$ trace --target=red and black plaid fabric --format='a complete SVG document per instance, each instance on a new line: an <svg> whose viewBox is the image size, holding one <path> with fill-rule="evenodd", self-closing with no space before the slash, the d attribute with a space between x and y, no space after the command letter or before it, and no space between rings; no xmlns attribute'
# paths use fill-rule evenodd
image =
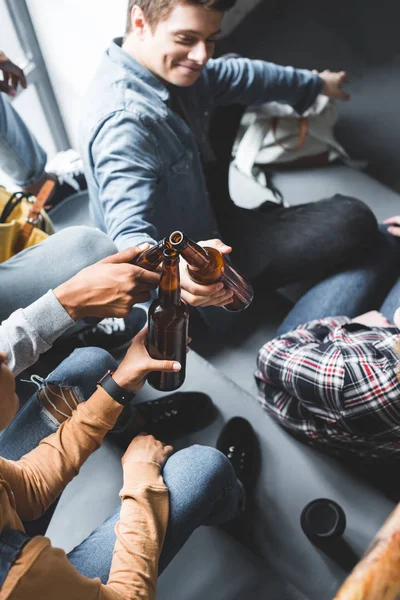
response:
<svg viewBox="0 0 400 600"><path fill-rule="evenodd" d="M297 435L336 454L378 459L393 459L400 451L400 383L397 378L397 368L399 357L396 351L399 344L400 334L397 328L372 328L353 323L346 317L335 317L310 322L265 344L258 353L256 377L261 403L270 416Z"/></svg>

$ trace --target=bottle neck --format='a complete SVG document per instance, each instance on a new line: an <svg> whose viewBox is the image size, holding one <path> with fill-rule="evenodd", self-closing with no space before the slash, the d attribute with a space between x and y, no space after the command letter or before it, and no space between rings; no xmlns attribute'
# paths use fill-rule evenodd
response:
<svg viewBox="0 0 400 600"><path fill-rule="evenodd" d="M152 247L140 254L138 258L136 259L135 264L144 268L152 271L156 271L163 258L163 254L167 238L162 239L164 240L159 241L156 245Z"/></svg>
<svg viewBox="0 0 400 600"><path fill-rule="evenodd" d="M164 253L163 266L159 287L158 296L160 303L164 306L179 306L181 299L180 277L179 268L179 255L166 257Z"/></svg>
<svg viewBox="0 0 400 600"><path fill-rule="evenodd" d="M189 238L184 234L180 232L174 232L169 239L170 244L179 251L193 270L198 270L202 272L207 272L214 269L213 262L207 251L201 246Z"/></svg>

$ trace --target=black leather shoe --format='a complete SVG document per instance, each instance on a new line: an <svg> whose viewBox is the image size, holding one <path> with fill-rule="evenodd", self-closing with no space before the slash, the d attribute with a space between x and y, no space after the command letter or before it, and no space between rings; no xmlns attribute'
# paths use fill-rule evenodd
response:
<svg viewBox="0 0 400 600"><path fill-rule="evenodd" d="M210 424L216 418L217 410L209 396L200 392L176 392L149 402L133 405L129 421L125 418L126 426L121 421L109 436L121 447L127 447L134 436L143 430L164 442L169 442L182 436L199 430Z"/></svg>
<svg viewBox="0 0 400 600"><path fill-rule="evenodd" d="M247 494L251 493L254 487L259 472L260 460L260 452L258 440L250 423L245 419L241 417L234 417L226 423L220 434L216 444L217 449L227 456L233 466L238 479L241 481Z"/></svg>

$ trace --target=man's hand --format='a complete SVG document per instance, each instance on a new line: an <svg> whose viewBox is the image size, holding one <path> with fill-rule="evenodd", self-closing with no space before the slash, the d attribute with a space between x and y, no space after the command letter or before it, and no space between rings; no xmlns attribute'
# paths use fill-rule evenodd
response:
<svg viewBox="0 0 400 600"><path fill-rule="evenodd" d="M114 380L122 387L131 392L137 392L143 387L146 377L149 373L154 371L165 372L176 372L180 370L181 366L179 362L166 360L157 360L150 357L147 350L147 341L148 333L147 328L145 328L136 335L124 358L113 375Z"/></svg>
<svg viewBox="0 0 400 600"><path fill-rule="evenodd" d="M379 311L373 310L356 317L350 322L355 323L359 323L366 326L371 327L390 327L394 325L387 320Z"/></svg>
<svg viewBox="0 0 400 600"><path fill-rule="evenodd" d="M400 237L400 216L394 216L392 217L387 219L383 221L384 224L388 224L389 226L387 229L388 233L396 237Z"/></svg>
<svg viewBox="0 0 400 600"><path fill-rule="evenodd" d="M131 442L121 460L123 466L129 462L155 462L162 468L173 451L173 447L169 445L165 445L152 436L145 433L140 433Z"/></svg>
<svg viewBox="0 0 400 600"><path fill-rule="evenodd" d="M86 317L96 317L100 318L113 317L126 317L130 314L132 306L136 303L150 300L150 291L158 287L160 275L137 266L130 264L138 255L149 247L147 243L135 248L129 248L106 258L84 269L65 283L57 287L54 292L60 302L74 320Z"/></svg>
<svg viewBox="0 0 400 600"><path fill-rule="evenodd" d="M189 304L196 307L215 306L223 306L230 303L233 297L233 292L226 290L222 283L218 283L209 285L202 285L194 282L190 277L187 268L187 262L181 257L180 266L180 274L182 293L182 299ZM223 254L228 254L232 251L232 247L225 245L220 239L214 239L210 240L197 242L202 246L207 246L212 247L218 250Z"/></svg>
<svg viewBox="0 0 400 600"><path fill-rule="evenodd" d="M0 80L0 92L3 92L13 97L16 93L18 85L19 83L25 89L27 86L27 82L23 71L9 59L4 53L0 51L0 70L3 75L3 80Z"/></svg>
<svg viewBox="0 0 400 600"><path fill-rule="evenodd" d="M350 99L350 95L341 89L344 84L348 82L348 76L345 71L337 72L332 72L329 70L324 70L323 72L319 72L314 70L313 73L318 74L324 82L323 88L321 93L331 98L347 101Z"/></svg>

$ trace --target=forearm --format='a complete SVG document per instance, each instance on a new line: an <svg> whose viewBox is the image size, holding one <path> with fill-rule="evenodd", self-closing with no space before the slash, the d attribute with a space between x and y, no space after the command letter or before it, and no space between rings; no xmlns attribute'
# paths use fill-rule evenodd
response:
<svg viewBox="0 0 400 600"><path fill-rule="evenodd" d="M15 311L0 327L0 350L7 354L9 367L15 376L36 362L41 354L47 351L58 337L76 323L61 304L51 290L48 293L26 308Z"/></svg>
<svg viewBox="0 0 400 600"><path fill-rule="evenodd" d="M154 600L156 596L156 587L158 572L158 563L166 532L168 521L168 491L163 482L160 472L160 467L155 463L129 462L124 465L124 486L121 491L122 505L120 519L116 527L117 540L115 546L110 576L106 587L119 594L121 598L132 600Z"/></svg>
<svg viewBox="0 0 400 600"><path fill-rule="evenodd" d="M163 166L158 155L157 143L153 138L146 124L132 114L121 112L107 120L97 135L91 149L93 163L95 168L95 175L99 188L99 200L108 234L120 250L146 242L153 244L157 239L157 232L153 220L155 207L162 199L158 197L163 170Z"/></svg>
<svg viewBox="0 0 400 600"><path fill-rule="evenodd" d="M4 477L10 484L14 492L18 515L22 518L28 520L38 518L54 501L61 493L74 476L79 472L80 468L93 451L100 446L105 435L114 425L122 409L121 405L114 401L102 388L98 388L88 401L80 404L69 419L62 424L56 433L44 439L36 448L16 462L1 459L1 471Z"/></svg>
<svg viewBox="0 0 400 600"><path fill-rule="evenodd" d="M211 91L219 105L234 103L239 103L249 105L255 105L271 101L279 101L288 103L300 113L304 112L314 101L318 94L322 92L323 80L317 75L308 70L280 66L265 61L240 58L234 59L210 61L208 72L210 80Z"/></svg>
<svg viewBox="0 0 400 600"><path fill-rule="evenodd" d="M375 538L366 554L350 575L336 596L334 600L376 600L380 599L395 600L400 597L400 583L399 566L400 558L399 547L400 525L400 505L398 505Z"/></svg>

